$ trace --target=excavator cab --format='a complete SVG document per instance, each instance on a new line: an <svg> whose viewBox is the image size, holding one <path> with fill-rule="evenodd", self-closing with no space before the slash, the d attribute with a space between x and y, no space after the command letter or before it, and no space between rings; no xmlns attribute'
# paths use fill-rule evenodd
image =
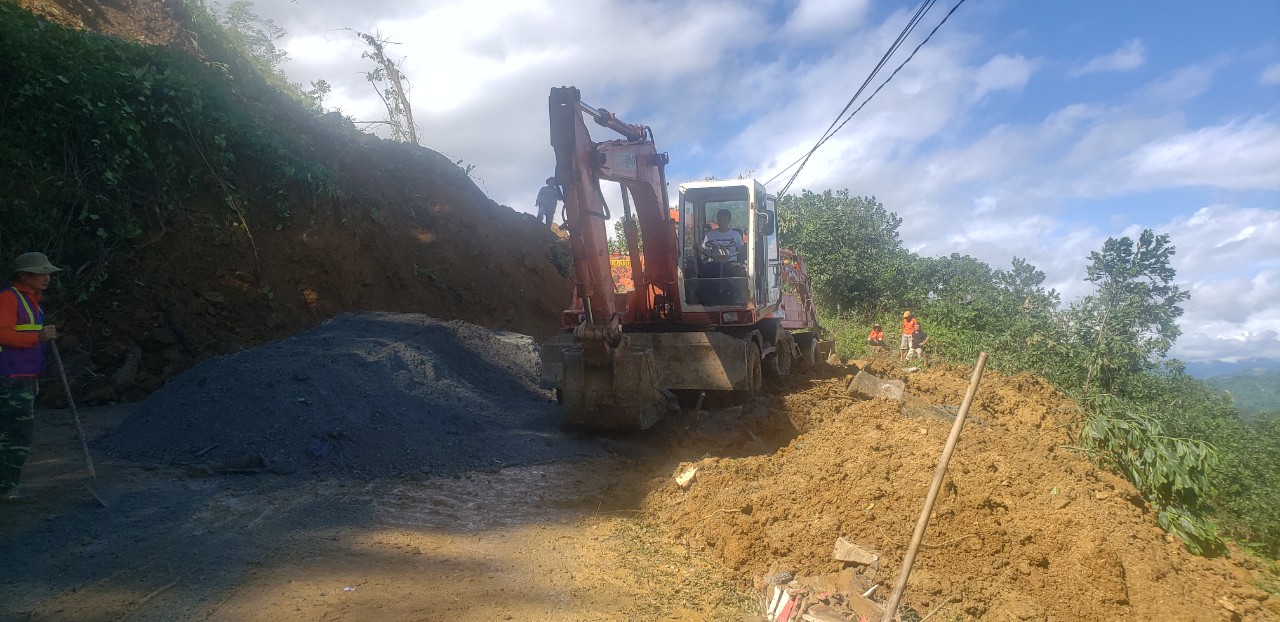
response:
<svg viewBox="0 0 1280 622"><path fill-rule="evenodd" d="M720 312L718 323L735 324L751 315L737 311L767 306L778 298L776 233L773 224L776 220L776 211L772 199L756 181L742 180L693 182L680 185L680 288L685 310L695 312Z"/></svg>

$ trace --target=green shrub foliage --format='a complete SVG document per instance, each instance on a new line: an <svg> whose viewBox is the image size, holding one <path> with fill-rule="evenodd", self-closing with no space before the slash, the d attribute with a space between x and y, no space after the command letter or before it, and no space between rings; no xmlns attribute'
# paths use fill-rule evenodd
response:
<svg viewBox="0 0 1280 622"><path fill-rule="evenodd" d="M894 345L903 309L913 310L929 335L933 359L970 365L982 350L990 353L989 366L1007 373L1034 372L1075 397L1081 413L1073 432L1074 447L1101 465L1127 477L1152 505L1159 525L1182 538L1190 550L1206 555L1222 551L1220 536L1232 538L1274 558L1280 550L1280 417L1242 418L1231 400L1186 374L1180 362L1166 357L1179 334L1176 322L1189 295L1178 286L1170 260L1176 250L1168 236L1148 230L1135 237L1109 238L1100 249L1083 258L1094 293L1064 306L1057 292L1044 288L1045 274L1016 256L1008 268L999 270L964 254L925 258L903 248L898 229L903 220L870 197L857 197L843 190L784 197L780 202L780 243L804 255L819 293L823 323L837 338L837 353L846 357L867 355L865 339L871 323L880 322ZM883 356L898 356L894 346Z"/></svg>
<svg viewBox="0 0 1280 622"><path fill-rule="evenodd" d="M256 189L281 198L285 184L298 184L315 191L327 190L330 176L327 169L298 155L305 152L277 129L279 109L302 110L302 105L274 88L198 3L189 5L203 57L168 48L133 44L108 36L56 26L4 2L0 5L0 128L0 257L10 258L26 250L42 250L70 270L59 284L80 300L92 295L122 254L143 243L188 201L202 193L225 197L229 225L247 230L245 189L238 187L236 169L242 163L275 178L274 189ZM287 218L288 206L269 203L277 216Z"/></svg>

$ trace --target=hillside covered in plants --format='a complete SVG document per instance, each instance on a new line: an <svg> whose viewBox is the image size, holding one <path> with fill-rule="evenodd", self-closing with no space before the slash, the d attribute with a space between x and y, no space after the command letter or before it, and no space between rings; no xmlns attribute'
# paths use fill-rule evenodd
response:
<svg viewBox="0 0 1280 622"><path fill-rule="evenodd" d="M343 311L376 309L418 312L541 336L551 332L570 290L558 238L532 218L487 199L460 165L429 149L364 134L339 114L325 114L295 86L286 84L248 52L245 40L222 26L200 4L137 0L94 8L76 3L22 3L42 13L41 18L8 1L0 8L0 223L0 258L38 249L65 268L48 299L53 322L61 326L74 377L89 401L136 400L200 357L230 352L297 331Z"/></svg>
<svg viewBox="0 0 1280 622"><path fill-rule="evenodd" d="M1223 539L1231 539L1274 560L1280 550L1280 416L1244 417L1235 401L1185 372L1182 362L1166 356L1180 333L1177 323L1189 294L1180 286L1170 260L1177 248L1169 236L1146 229L1136 238L1109 238L1102 248L1080 258L1094 292L1078 300L1063 301L1057 292L1044 287L1045 274L1016 256L1007 269L994 268L970 256L924 257L905 249L897 232L902 220L873 197L859 197L845 190L784 197L780 207L781 242L805 255L842 355L862 355L868 326L877 320L893 333L904 308L913 310L930 336L929 347L937 360L969 365L982 350L991 353L991 366L1007 373L1034 373L1074 398L1080 409L1069 430L1073 449L1131 480L1155 508L1160 526L1182 537L1191 550L1211 555L1222 551Z"/></svg>

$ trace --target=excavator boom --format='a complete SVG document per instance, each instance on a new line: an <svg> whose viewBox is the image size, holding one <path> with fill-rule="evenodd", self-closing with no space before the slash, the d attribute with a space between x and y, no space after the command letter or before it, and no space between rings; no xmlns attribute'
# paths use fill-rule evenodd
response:
<svg viewBox="0 0 1280 622"><path fill-rule="evenodd" d="M549 98L551 141L556 157L556 181L561 185L565 203L565 217L574 264L574 299L563 320L572 333L556 345L556 357L544 357L544 375L552 372L558 381L556 387L570 426L598 428L646 428L656 422L671 405L671 395L659 386L657 366L652 350L627 346L622 329L624 322L654 317L659 306L668 313L676 284L674 258L677 254L674 225L664 221L666 197L664 171L666 155L657 153L648 127L624 123L611 113L584 104L576 87L553 88ZM642 255L634 235L630 240L635 290L625 298L625 308L620 308L610 268L606 222L612 216L599 184L603 180L619 182L623 186L628 222L633 199L646 245ZM592 141L583 114L622 135L622 139L599 143Z"/></svg>

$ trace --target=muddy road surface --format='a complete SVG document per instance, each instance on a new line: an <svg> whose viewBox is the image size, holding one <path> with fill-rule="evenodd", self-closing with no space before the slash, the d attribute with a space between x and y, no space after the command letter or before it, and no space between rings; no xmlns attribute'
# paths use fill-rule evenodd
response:
<svg viewBox="0 0 1280 622"><path fill-rule="evenodd" d="M203 473L185 468L99 458L99 480L111 496L112 507L102 508L81 485L86 478L69 414L63 411L42 412L21 499L0 506L0 558L10 561L0 566L0 620L424 620L745 620L754 605L723 569L670 542L661 529L641 518L638 509L645 485L663 476L664 452L653 448L654 440L595 440L600 456L435 477L386 477L366 479L262 473ZM84 411L91 437L117 425L128 412L121 408Z"/></svg>
<svg viewBox="0 0 1280 622"><path fill-rule="evenodd" d="M672 468L723 446L723 440L691 432L681 415L639 435L606 437L565 432L552 393L537 387L538 356L532 338L409 314L370 313L342 315L308 332L238 353L202 361L139 404L83 411L110 508L101 507L88 493L75 428L67 411L42 412L20 499L0 504L0 620L738 620L753 607L729 573L672 542L639 512L650 486L669 484Z"/></svg>

